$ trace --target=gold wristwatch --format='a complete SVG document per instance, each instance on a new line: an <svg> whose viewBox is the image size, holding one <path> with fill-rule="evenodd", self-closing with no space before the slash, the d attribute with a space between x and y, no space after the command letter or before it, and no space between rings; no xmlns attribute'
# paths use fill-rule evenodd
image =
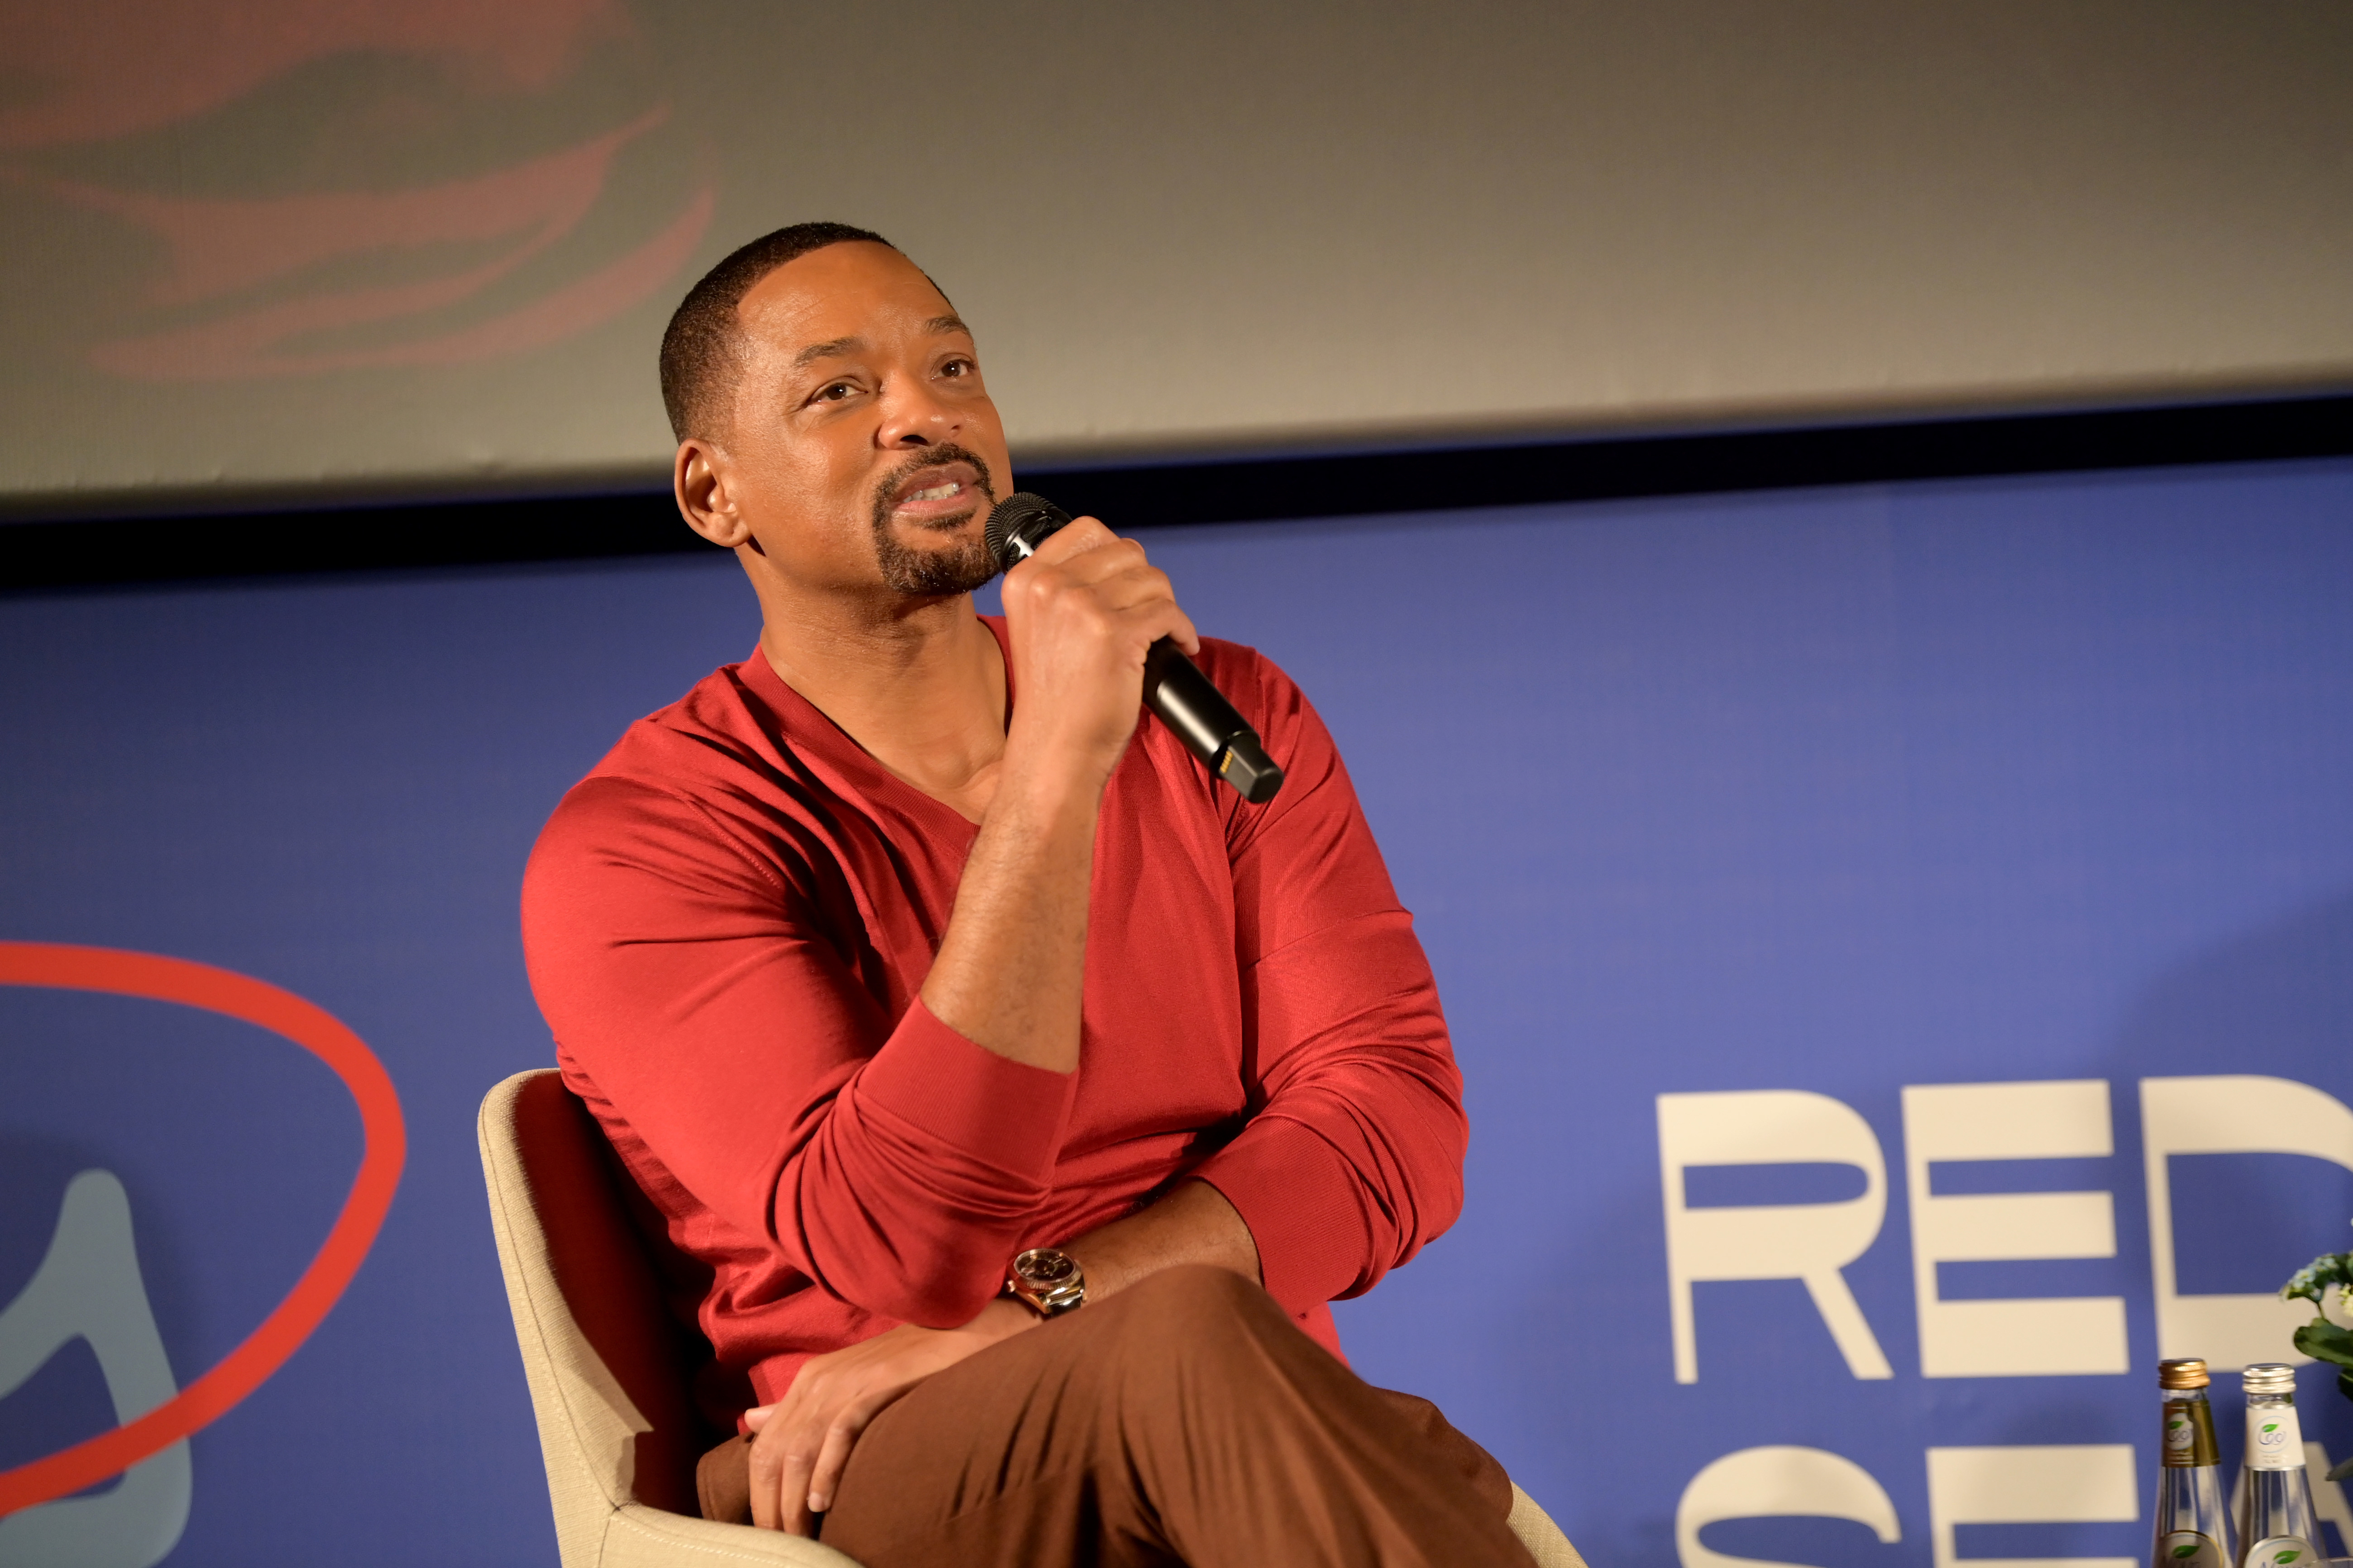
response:
<svg viewBox="0 0 2353 1568"><path fill-rule="evenodd" d="M1078 1261L1057 1248L1041 1247L1026 1250L1014 1258L1007 1282L1007 1291L1046 1319L1051 1319L1085 1304L1085 1280Z"/></svg>

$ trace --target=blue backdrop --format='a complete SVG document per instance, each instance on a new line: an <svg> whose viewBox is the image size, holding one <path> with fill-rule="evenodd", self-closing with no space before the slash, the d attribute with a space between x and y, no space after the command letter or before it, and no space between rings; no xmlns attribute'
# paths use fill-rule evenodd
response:
<svg viewBox="0 0 2353 1568"><path fill-rule="evenodd" d="M1597 1564L1937 1564L1977 1558L2126 1559L2146 1551L2157 1355L2289 1349L2256 1295L2353 1231L2353 464L2328 462L1163 531L1146 539L1203 629L1263 647L1300 679L1336 731L1440 980L1473 1117L1467 1210L1455 1230L1339 1320L1367 1376L1435 1396L1554 1511ZM347 1295L284 1369L195 1439L178 1564L308 1563L328 1531L351 1564L553 1563L543 1482L486 1220L470 1124L489 1084L551 1056L521 971L514 891L547 810L630 721L752 647L757 617L732 561L691 559L61 595L0 601L0 937L167 952L259 976L324 1005L372 1045L400 1090L412 1151L389 1220ZM316 1250L357 1164L359 1120L332 1074L281 1038L187 1008L0 986L0 1308L32 1279L78 1172L119 1176L161 1344L184 1386L248 1334ZM100 1361L76 1341L0 1402L0 1469L114 1424ZM2306 1434L2343 1458L2353 1422L2316 1370L2306 1375ZM2236 1464L2236 1379L2221 1378L2225 1455Z"/></svg>

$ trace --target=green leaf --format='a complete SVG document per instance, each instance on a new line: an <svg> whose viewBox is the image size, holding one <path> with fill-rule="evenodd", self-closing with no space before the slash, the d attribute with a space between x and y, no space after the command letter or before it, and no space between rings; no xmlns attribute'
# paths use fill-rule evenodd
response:
<svg viewBox="0 0 2353 1568"><path fill-rule="evenodd" d="M2293 1343L2302 1353L2348 1368L2353 1368L2353 1332L2338 1327L2323 1318L2317 1318L2295 1331Z"/></svg>
<svg viewBox="0 0 2353 1568"><path fill-rule="evenodd" d="M2188 1558L2196 1554L2200 1549L2199 1543L2191 1542L2175 1548L2171 1555L2177 1559Z"/></svg>
<svg viewBox="0 0 2353 1568"><path fill-rule="evenodd" d="M2274 1563L2282 1567L2295 1561L2303 1554L2293 1549L2277 1552L2272 1560Z"/></svg>
<svg viewBox="0 0 2353 1568"><path fill-rule="evenodd" d="M2262 1425L2260 1430L2265 1433L2274 1432L2280 1428L2278 1423Z"/></svg>

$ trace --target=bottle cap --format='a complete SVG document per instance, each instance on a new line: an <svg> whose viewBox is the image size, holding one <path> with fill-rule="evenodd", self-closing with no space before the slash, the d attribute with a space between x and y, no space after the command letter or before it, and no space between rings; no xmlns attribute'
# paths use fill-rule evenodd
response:
<svg viewBox="0 0 2353 1568"><path fill-rule="evenodd" d="M2252 1363L2242 1371L2242 1384L2244 1393L2249 1395L2284 1394L2293 1394L2295 1388L2295 1367L2287 1363Z"/></svg>
<svg viewBox="0 0 2353 1568"><path fill-rule="evenodd" d="M2199 1389L2208 1387L2211 1381L2205 1361L2195 1358L2162 1360L2159 1364L2159 1382L2161 1389Z"/></svg>

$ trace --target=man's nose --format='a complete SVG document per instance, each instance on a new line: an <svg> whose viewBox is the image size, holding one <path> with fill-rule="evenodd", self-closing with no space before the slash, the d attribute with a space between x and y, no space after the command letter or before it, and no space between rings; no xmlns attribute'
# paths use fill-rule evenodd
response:
<svg viewBox="0 0 2353 1568"><path fill-rule="evenodd" d="M920 447L951 440L961 428L961 412L936 396L928 384L920 380L907 380L885 393L882 425L878 431L878 443L887 447Z"/></svg>

